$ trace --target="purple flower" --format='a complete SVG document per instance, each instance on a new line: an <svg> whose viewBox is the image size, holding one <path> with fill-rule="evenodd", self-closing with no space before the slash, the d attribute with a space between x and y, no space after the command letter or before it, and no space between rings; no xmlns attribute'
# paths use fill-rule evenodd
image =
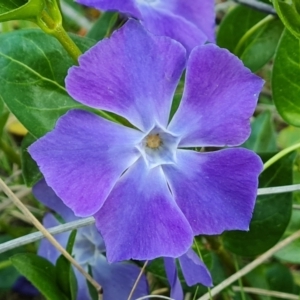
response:
<svg viewBox="0 0 300 300"><path fill-rule="evenodd" d="M134 284L141 270L136 265L129 263L117 263L109 264L104 256L105 248L103 240L94 225L78 229L72 253L77 262L87 271L90 264L94 279L103 287L103 300L127 299ZM48 187L45 181L42 180L33 187L33 193L37 199L50 208L58 213L67 221L73 221L77 219L69 208L67 208L59 198L55 194L52 189ZM45 238L41 242L38 252L39 255L46 258L55 265L55 263L60 254ZM77 300L86 300L91 299L85 278L74 268L78 284L78 291ZM148 286L145 275L143 275L134 293L134 298L136 298L148 295ZM52 227L60 224L52 214L48 213L44 218L43 223L47 228ZM55 236L62 246L66 246L70 233L63 233Z"/></svg>
<svg viewBox="0 0 300 300"><path fill-rule="evenodd" d="M88 106L118 114L129 121L135 128L127 127L104 119L90 112L79 110L72 110L58 120L55 129L41 138L29 148L29 152L37 162L48 184L62 200L79 217L94 215L107 249L107 257L110 262L129 259L146 260L162 256L169 257L179 257L188 251L192 244L194 235L205 234L219 234L226 230L248 230L257 192L258 176L262 169L261 159L254 152L241 148L227 149L211 152L197 152L191 149L195 147L212 147L235 146L242 144L250 134L249 119L254 111L263 80L250 72L237 57L213 44L196 47L186 61L185 49L177 42L169 38L153 36L136 21L130 19L122 28L114 33L111 38L101 41L79 58L80 67L72 67L66 79L67 90L74 99ZM186 65L185 86L180 106L170 122L169 118L173 95Z"/></svg>
<svg viewBox="0 0 300 300"><path fill-rule="evenodd" d="M215 23L214 0L76 0L82 4L94 7L101 10L111 10L118 11L140 20L143 25L152 33L156 35L170 37L178 41L184 45L189 53L195 47L205 43L208 39L211 43L215 41Z"/></svg>
<svg viewBox="0 0 300 300"><path fill-rule="evenodd" d="M204 263L203 263L192 249L189 249L187 253L178 258L181 269L186 282L188 286L192 286L198 283L210 287L212 286L212 279L210 274ZM170 297L177 300L181 300L184 299L184 296L182 288L177 272L176 263L174 258L164 258L165 267L168 280L171 286L171 292Z"/></svg>

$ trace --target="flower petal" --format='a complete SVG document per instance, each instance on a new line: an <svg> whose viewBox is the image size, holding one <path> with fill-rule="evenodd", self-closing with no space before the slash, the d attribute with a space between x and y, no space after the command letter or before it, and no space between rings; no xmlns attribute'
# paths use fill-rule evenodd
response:
<svg viewBox="0 0 300 300"><path fill-rule="evenodd" d="M244 67L241 61L227 50L218 47L212 44L196 47L189 57L184 94L179 108L167 129L182 136L181 146L185 147L208 146L235 146L243 143L248 137L250 133L250 119L255 109L259 93L263 85L263 80L250 72L250 70Z"/></svg>
<svg viewBox="0 0 300 300"><path fill-rule="evenodd" d="M175 0L171 1L160 1L160 7L167 11L170 11L172 14L180 16L184 18L195 25L204 32L210 42L215 42L215 12L214 1L210 0L197 0L199 1L191 0Z"/></svg>
<svg viewBox="0 0 300 300"><path fill-rule="evenodd" d="M221 233L225 230L248 230L256 198L259 174L262 170L262 163L260 159L254 152L241 148L239 149L227 149L219 151L205 153L201 153L187 150L178 150L177 157L177 165L164 165L163 169L175 200L190 223L195 235L202 234L212 235Z"/></svg>
<svg viewBox="0 0 300 300"><path fill-rule="evenodd" d="M168 121L172 99L177 85L185 65L185 50L179 43L166 37L156 37L147 32L139 22L130 19L122 28L115 32L109 39L105 39L90 49L78 59L80 66L71 68L66 79L66 86L69 93L76 100L86 105L116 113L128 119L132 124L145 131L150 130L156 122L165 127Z"/></svg>
<svg viewBox="0 0 300 300"><path fill-rule="evenodd" d="M95 265L92 269L93 276L96 281L100 283L103 288L103 300L123 299L127 299L136 280L140 272L140 268L133 264L129 263L117 263L109 264L106 259L103 255L99 255ZM147 295L149 291L147 281L144 274L140 279L133 295L132 299L136 299L143 296Z"/></svg>
<svg viewBox="0 0 300 300"><path fill-rule="evenodd" d="M77 219L78 219L74 214L71 209L66 206L62 201L55 193L52 188L49 187L46 182L44 178L37 183L33 186L32 191L33 194L36 199L49 208L57 213L67 222L73 221Z"/></svg>
<svg viewBox="0 0 300 300"><path fill-rule="evenodd" d="M45 238L43 238L40 243L38 250L38 255L45 258L55 265L56 261L60 255L60 252ZM50 213L48 213L44 216L43 221L43 225L47 228L55 227L56 226L61 225L61 223ZM66 233L62 233L55 235L55 239L59 242L60 245L65 248L67 244L69 237L70 233L68 232L64 232Z"/></svg>
<svg viewBox="0 0 300 300"><path fill-rule="evenodd" d="M101 209L95 216L96 222L96 227L100 230L106 246L108 262L113 262L130 259L145 260L153 259L161 256L176 257L186 252L193 242L193 237L191 229L187 221L174 201L168 188L166 180L160 167L148 169L142 157L125 173L116 185Z"/></svg>
<svg viewBox="0 0 300 300"><path fill-rule="evenodd" d="M78 110L72 110L59 119L54 130L46 135L30 146L28 151L37 162L45 178L47 183L62 200L65 204L73 210L76 216L90 216L99 210L108 195L122 173L140 157L140 152L134 148L136 143L142 139L142 135L139 131L116 124L103 119L89 112Z"/></svg>
<svg viewBox="0 0 300 300"><path fill-rule="evenodd" d="M159 36L167 36L173 39L178 41L184 45L189 54L195 46L203 45L207 41L207 37L200 28L199 28L189 20L179 15L171 14L173 13L169 10L160 9L160 7L153 9L153 7L144 5L140 7L143 17L141 23L152 33Z"/></svg>
<svg viewBox="0 0 300 300"><path fill-rule="evenodd" d="M100 10L112 10L119 11L123 13L125 13L137 18L140 18L140 14L139 11L136 6L136 1L132 0L125 0L127 1L121 0L77 0L75 1L86 6L88 6L96 8Z"/></svg>
<svg viewBox="0 0 300 300"><path fill-rule="evenodd" d="M168 280L171 288L170 295L171 298L176 300L180 300L184 299L183 291L180 280L179 280L175 258L165 257L164 260L165 269Z"/></svg>
<svg viewBox="0 0 300 300"><path fill-rule="evenodd" d="M190 286L200 283L201 284L210 287L212 286L212 279L209 271L205 265L200 259L196 253L191 249L189 249L187 253L178 258L186 283Z"/></svg>

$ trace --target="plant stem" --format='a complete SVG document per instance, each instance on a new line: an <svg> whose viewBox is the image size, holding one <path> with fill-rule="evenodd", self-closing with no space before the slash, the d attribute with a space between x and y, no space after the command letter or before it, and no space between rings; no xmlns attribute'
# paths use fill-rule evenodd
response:
<svg viewBox="0 0 300 300"><path fill-rule="evenodd" d="M243 45L250 36L257 30L262 26L274 19L274 16L270 15L267 16L252 27L244 34L238 43L234 51L234 54L238 56L239 53Z"/></svg>
<svg viewBox="0 0 300 300"><path fill-rule="evenodd" d="M11 261L7 260L7 261L0 262L0 270L3 269L4 269L12 265Z"/></svg>
<svg viewBox="0 0 300 300"><path fill-rule="evenodd" d="M66 259L71 262L85 278L95 287L98 292L99 294L101 290L101 286L85 271L69 253L65 250L49 232L29 210L15 195L0 177L0 187L7 196L20 210L32 223L49 241Z"/></svg>
<svg viewBox="0 0 300 300"><path fill-rule="evenodd" d="M49 34L53 36L58 40L68 53L74 60L77 64L78 62L78 58L82 53L80 50L64 29L61 23L62 22L57 23L46 13L48 12L43 11L40 18L37 19L38 24L41 28L44 31Z"/></svg>
<svg viewBox="0 0 300 300"><path fill-rule="evenodd" d="M279 160L284 156L293 151L299 148L300 148L300 143L298 143L296 144L291 146L285 149L284 149L275 155L264 164L264 168L263 171L265 170L273 164Z"/></svg>

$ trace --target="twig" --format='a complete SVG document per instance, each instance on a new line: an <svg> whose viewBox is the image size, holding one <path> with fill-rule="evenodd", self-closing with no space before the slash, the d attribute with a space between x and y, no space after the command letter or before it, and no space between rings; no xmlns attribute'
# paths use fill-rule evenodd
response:
<svg viewBox="0 0 300 300"><path fill-rule="evenodd" d="M272 6L262 2L260 2L256 0L234 0L235 2L252 8L259 11L267 13L273 15L277 15L276 11Z"/></svg>
<svg viewBox="0 0 300 300"><path fill-rule="evenodd" d="M45 237L44 236L41 232L35 232L19 238L14 239L10 241L0 244L0 253L2 253L10 250L39 240ZM91 218L87 218L78 220L57 226L48 229L48 232L54 235L57 234L87 226L95 223L95 221L93 217L89 217Z"/></svg>
<svg viewBox="0 0 300 300"><path fill-rule="evenodd" d="M296 184L294 185L282 186L276 187L262 188L258 189L257 195L265 195L272 194L285 193L289 192L300 191L300 184Z"/></svg>
<svg viewBox="0 0 300 300"><path fill-rule="evenodd" d="M213 296L217 295L220 292L229 286L243 276L247 274L268 259L278 251L280 250L292 242L300 237L300 230L283 240L253 261L247 265L239 271L229 277L218 285L212 289L211 288L210 293L211 294L207 293L198 299L199 300L208 300L210 299L210 295Z"/></svg>
<svg viewBox="0 0 300 300"><path fill-rule="evenodd" d="M243 287L244 292L260 295L267 296L275 297L279 298L295 300L299 300L299 296L287 293L280 292L276 291L271 291L258 288ZM233 291L240 291L240 287L236 286L233 286Z"/></svg>
<svg viewBox="0 0 300 300"><path fill-rule="evenodd" d="M74 265L78 270L96 289L99 293L101 290L101 286L85 271L69 253L65 250L47 230L35 217L28 209L15 195L9 188L1 178L0 179L0 187L3 191L8 197L22 212L27 218L31 220L32 224L40 231L59 252L61 252L64 257Z"/></svg>
<svg viewBox="0 0 300 300"><path fill-rule="evenodd" d="M19 238L0 244L0 253L2 253L12 249L18 247L37 241L43 238L43 234L39 232L35 232ZM81 219L64 224L54 227L47 229L52 234L56 234L65 232L69 231L94 224L96 220L92 217ZM278 187L262 188L258 189L257 195L265 195L281 193L291 192L300 190L300 184L296 184L294 185L282 186ZM293 207L296 209L299 207Z"/></svg>
<svg viewBox="0 0 300 300"><path fill-rule="evenodd" d="M145 262L135 282L132 288L127 300L131 300L131 299L136 288L143 274L148 263L148 261L145 261Z"/></svg>

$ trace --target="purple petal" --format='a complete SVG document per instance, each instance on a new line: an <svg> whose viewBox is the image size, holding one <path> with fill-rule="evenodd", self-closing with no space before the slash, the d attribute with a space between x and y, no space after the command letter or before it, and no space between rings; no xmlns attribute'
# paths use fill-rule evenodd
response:
<svg viewBox="0 0 300 300"><path fill-rule="evenodd" d="M89 112L78 110L72 110L59 119L54 130L46 135L30 146L28 151L37 162L48 184L62 200L65 204L73 210L76 216L90 216L99 210L108 195L122 173L140 157L140 152L134 148L135 144L142 139L142 135L139 131L116 124L103 119Z"/></svg>
<svg viewBox="0 0 300 300"><path fill-rule="evenodd" d="M33 186L32 191L32 192L36 199L52 210L59 214L66 222L74 221L74 220L78 219L74 214L71 209L69 209L55 193L47 184L45 180L43 179Z"/></svg>
<svg viewBox="0 0 300 300"><path fill-rule="evenodd" d="M191 248L190 250L189 248L188 252L180 257L179 258L180 265L187 285L191 286L199 283L206 286L211 287L212 285L212 279L209 271L205 265Z"/></svg>
<svg viewBox="0 0 300 300"><path fill-rule="evenodd" d="M34 298L40 294L40 293L32 284L32 283L23 276L20 276L13 285L12 290L18 293L23 295L30 296L33 298Z"/></svg>
<svg viewBox="0 0 300 300"><path fill-rule="evenodd" d="M60 255L60 252L45 238L43 238L40 243L38 250L38 255L45 258L55 265L56 261ZM62 224L57 221L57 220L51 213L47 213L43 219L43 225L47 228L54 227ZM55 238L59 243L61 245L65 248L67 244L69 238L70 232L65 232L67 233L63 233L55 235Z"/></svg>
<svg viewBox="0 0 300 300"><path fill-rule="evenodd" d="M96 8L102 10L114 10L119 11L123 13L125 13L137 18L140 18L140 13L136 6L136 1L132 0L125 0L127 1L121 0L76 0L76 3L77 2L84 5Z"/></svg>
<svg viewBox="0 0 300 300"><path fill-rule="evenodd" d="M136 280L140 272L140 268L132 264L128 263L117 263L109 264L104 256L99 256L94 267L93 265L92 271L94 279L103 287L103 300L123 299L127 299ZM142 275L137 286L133 295L132 299L136 299L143 296L149 294L148 286L147 281L145 275Z"/></svg>
<svg viewBox="0 0 300 300"><path fill-rule="evenodd" d="M177 257L186 252L193 242L193 237L191 229L188 223L172 197L163 173L161 167L156 167L152 169L148 169L143 159L139 159L122 177L113 190L102 208L95 216L96 222L96 226L100 231L102 235L106 246L108 262L112 262L130 259L145 260L156 258L160 256Z"/></svg>
<svg viewBox="0 0 300 300"><path fill-rule="evenodd" d="M242 148L238 149L227 149L219 151L205 153L201 153L187 150L178 150L177 155L177 165L164 165L163 169L172 192L178 205L190 223L195 235L202 234L212 235L221 233L225 230L248 230L256 198L259 174L262 170L262 163L260 159L254 152Z"/></svg>
<svg viewBox="0 0 300 300"><path fill-rule="evenodd" d="M205 146L235 146L243 143L248 137L250 133L250 119L255 109L259 93L263 85L263 80L250 72L250 70L244 67L241 61L227 50L219 48L212 44L196 47L191 54L188 63L186 77L186 83L183 98L179 108L167 129L183 137L179 145L186 147Z"/></svg>
<svg viewBox="0 0 300 300"><path fill-rule="evenodd" d="M100 42L79 58L80 66L71 68L66 79L66 86L69 93L76 100L86 105L116 113L128 119L132 124L145 131L151 129L157 121L161 126L166 126L168 121L172 99L177 85L185 65L185 50L179 43L166 37L156 37L147 32L139 22L130 19L122 28L115 32L111 37Z"/></svg>
<svg viewBox="0 0 300 300"><path fill-rule="evenodd" d="M201 29L208 38L209 42L215 42L215 8L213 0L183 0L185 1L179 0L171 1L160 1L160 8L170 12L175 15L180 16L192 23L196 25L200 29Z"/></svg>
<svg viewBox="0 0 300 300"><path fill-rule="evenodd" d="M172 14L172 12L168 10L159 9L154 9L149 6L143 6L140 8L143 15L142 24L152 33L159 36L167 36L172 38L178 41L184 45L189 54L195 46L203 45L207 41L207 37L202 30L188 20L184 18L179 15Z"/></svg>
<svg viewBox="0 0 300 300"><path fill-rule="evenodd" d="M170 297L177 300L183 300L184 298L183 292L180 280L179 279L177 271L176 262L174 258L166 257L165 256L164 261L165 269L168 280L171 288Z"/></svg>

